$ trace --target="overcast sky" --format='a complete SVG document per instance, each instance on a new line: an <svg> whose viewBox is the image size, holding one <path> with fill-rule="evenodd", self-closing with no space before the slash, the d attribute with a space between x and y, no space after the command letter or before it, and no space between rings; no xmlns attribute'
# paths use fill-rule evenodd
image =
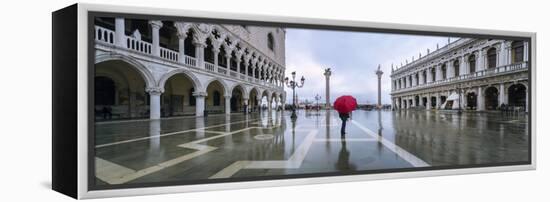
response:
<svg viewBox="0 0 550 202"><path fill-rule="evenodd" d="M391 64L398 65L402 62L405 66L405 60L411 61L413 55L416 60L421 52L424 56L428 48L434 52L437 43L441 47L448 43L448 37L441 37L410 35L341 31L333 31L302 29L286 29L286 76L290 77L292 71L297 71L297 80L303 75L306 79L304 87L297 90L300 101L306 100L314 101L314 96L318 94L323 97L320 102L324 103L325 89L324 69L328 67L332 68L331 85L331 103L340 95L351 95L357 98L359 103L375 103L377 94L377 78L375 72L379 63L384 73L382 77L382 104L391 104L391 98L389 94L391 90ZM292 93L290 88L285 87L287 94L287 103L291 103ZM452 42L457 38L451 38Z"/></svg>

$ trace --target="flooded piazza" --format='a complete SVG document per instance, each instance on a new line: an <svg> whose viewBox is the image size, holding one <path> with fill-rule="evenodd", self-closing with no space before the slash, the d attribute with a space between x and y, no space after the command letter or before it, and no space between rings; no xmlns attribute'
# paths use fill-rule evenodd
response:
<svg viewBox="0 0 550 202"><path fill-rule="evenodd" d="M353 112L351 120L347 125L347 133L343 138L340 134L340 120L336 111L302 111L297 112L298 118L293 122L289 112L274 111L269 115L266 110L261 113L221 115L196 118L192 117L178 117L156 120L139 120L100 122L95 123L95 159L96 181L97 185L116 184L130 184L164 182L183 182L195 180L261 177L290 176L294 174L351 173L358 171L367 171L434 166L448 166L524 162L528 162L529 146L527 115L507 115L496 112L465 112L460 115L452 111L405 110L391 111L369 111L357 110Z"/></svg>

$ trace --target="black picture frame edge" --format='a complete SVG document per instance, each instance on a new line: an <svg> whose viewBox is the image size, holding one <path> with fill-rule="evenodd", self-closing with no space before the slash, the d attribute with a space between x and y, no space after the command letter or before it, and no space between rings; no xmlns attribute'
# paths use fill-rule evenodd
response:
<svg viewBox="0 0 550 202"><path fill-rule="evenodd" d="M52 118L52 189L73 198L78 198L77 155L77 88L77 50L77 21L78 5L74 4L62 9L52 12Z"/></svg>

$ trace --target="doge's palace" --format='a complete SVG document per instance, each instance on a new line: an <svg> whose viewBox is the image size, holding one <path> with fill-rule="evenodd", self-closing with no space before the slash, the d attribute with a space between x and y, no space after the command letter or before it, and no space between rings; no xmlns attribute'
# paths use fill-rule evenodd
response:
<svg viewBox="0 0 550 202"><path fill-rule="evenodd" d="M248 113L258 111L262 100L267 100L268 110L284 105L285 95L283 87L285 67L285 30L281 28L218 24L210 24L175 21L156 21L136 19L112 18L96 18L94 34L95 62L95 76L94 80L96 120L113 119L129 119L142 118L157 119L165 117L188 115L201 116L214 113L222 113L229 114L233 112Z"/></svg>

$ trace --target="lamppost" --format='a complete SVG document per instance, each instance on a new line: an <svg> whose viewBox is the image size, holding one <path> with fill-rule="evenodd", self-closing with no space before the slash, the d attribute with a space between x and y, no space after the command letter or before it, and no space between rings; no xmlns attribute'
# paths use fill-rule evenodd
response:
<svg viewBox="0 0 550 202"><path fill-rule="evenodd" d="M285 82L286 86L292 89L293 95L293 103L291 119L295 119L297 118L296 113L296 103L295 99L296 97L295 88L302 88L304 84L305 80L306 79L302 76L299 83L295 80L296 74L296 73L295 71L291 73L292 77L292 81L291 79L290 81L288 77L285 78Z"/></svg>
<svg viewBox="0 0 550 202"><path fill-rule="evenodd" d="M315 97L316 103L316 110L319 111L319 107L320 109L318 101L321 99L321 96L317 94Z"/></svg>

